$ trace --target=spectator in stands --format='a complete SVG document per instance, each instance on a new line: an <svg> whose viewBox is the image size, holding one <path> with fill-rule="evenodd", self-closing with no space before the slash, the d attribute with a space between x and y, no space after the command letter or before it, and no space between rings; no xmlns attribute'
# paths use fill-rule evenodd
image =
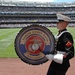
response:
<svg viewBox="0 0 75 75"><path fill-rule="evenodd" d="M74 57L74 49L73 42L74 44L72 36L70 32L68 32L66 28L70 20L70 18L66 16L61 14L57 14L57 20L58 18L57 27L59 31L56 37L56 48L55 46L56 51L55 54L48 54L46 55L47 59L52 60L51 64L50 65L48 70L47 75L65 75L67 71L70 66L70 64L69 60Z"/></svg>

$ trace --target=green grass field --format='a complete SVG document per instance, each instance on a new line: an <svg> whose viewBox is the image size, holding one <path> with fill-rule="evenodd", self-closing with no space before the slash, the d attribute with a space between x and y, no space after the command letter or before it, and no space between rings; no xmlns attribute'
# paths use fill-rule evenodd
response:
<svg viewBox="0 0 75 75"><path fill-rule="evenodd" d="M14 41L17 34L21 29L22 28L15 28L13 29L0 29L0 57L17 57L17 56L15 52L14 45ZM70 31L73 36L74 40L75 43L75 41L75 28L73 27L69 28L71 27L66 28ZM52 28L49 28L55 36L55 34L56 34L58 30L57 30L56 26L55 28L51 27ZM75 45L74 43L74 48L75 46Z"/></svg>

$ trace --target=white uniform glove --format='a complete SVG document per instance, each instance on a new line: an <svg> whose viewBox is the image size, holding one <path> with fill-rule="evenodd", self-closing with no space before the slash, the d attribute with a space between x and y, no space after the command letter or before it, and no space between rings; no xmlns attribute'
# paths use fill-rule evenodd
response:
<svg viewBox="0 0 75 75"><path fill-rule="evenodd" d="M61 64L63 63L63 54L59 54L51 55L53 54L50 54L46 55L47 59L52 60L53 60L58 63Z"/></svg>
<svg viewBox="0 0 75 75"><path fill-rule="evenodd" d="M61 54L55 54L53 60L58 63L61 64L63 63L63 56L65 55Z"/></svg>
<svg viewBox="0 0 75 75"><path fill-rule="evenodd" d="M49 54L46 55L47 59L52 60L53 60L54 56L55 55Z"/></svg>

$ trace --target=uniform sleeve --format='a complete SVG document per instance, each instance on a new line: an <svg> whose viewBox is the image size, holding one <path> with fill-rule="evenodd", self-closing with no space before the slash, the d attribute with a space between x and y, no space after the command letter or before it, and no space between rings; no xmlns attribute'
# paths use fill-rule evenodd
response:
<svg viewBox="0 0 75 75"><path fill-rule="evenodd" d="M65 47L65 49L67 54L65 55L67 55L66 59L70 59L74 57L74 46L73 45L74 43L72 35L70 33L66 33L64 37L64 41L63 39Z"/></svg>

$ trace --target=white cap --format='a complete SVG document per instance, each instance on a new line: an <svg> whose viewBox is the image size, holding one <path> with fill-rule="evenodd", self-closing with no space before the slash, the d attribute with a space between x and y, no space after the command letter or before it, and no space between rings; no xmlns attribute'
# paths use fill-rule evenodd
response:
<svg viewBox="0 0 75 75"><path fill-rule="evenodd" d="M70 22L71 20L69 17L58 13L57 15L56 13L57 18L59 21L63 21Z"/></svg>

